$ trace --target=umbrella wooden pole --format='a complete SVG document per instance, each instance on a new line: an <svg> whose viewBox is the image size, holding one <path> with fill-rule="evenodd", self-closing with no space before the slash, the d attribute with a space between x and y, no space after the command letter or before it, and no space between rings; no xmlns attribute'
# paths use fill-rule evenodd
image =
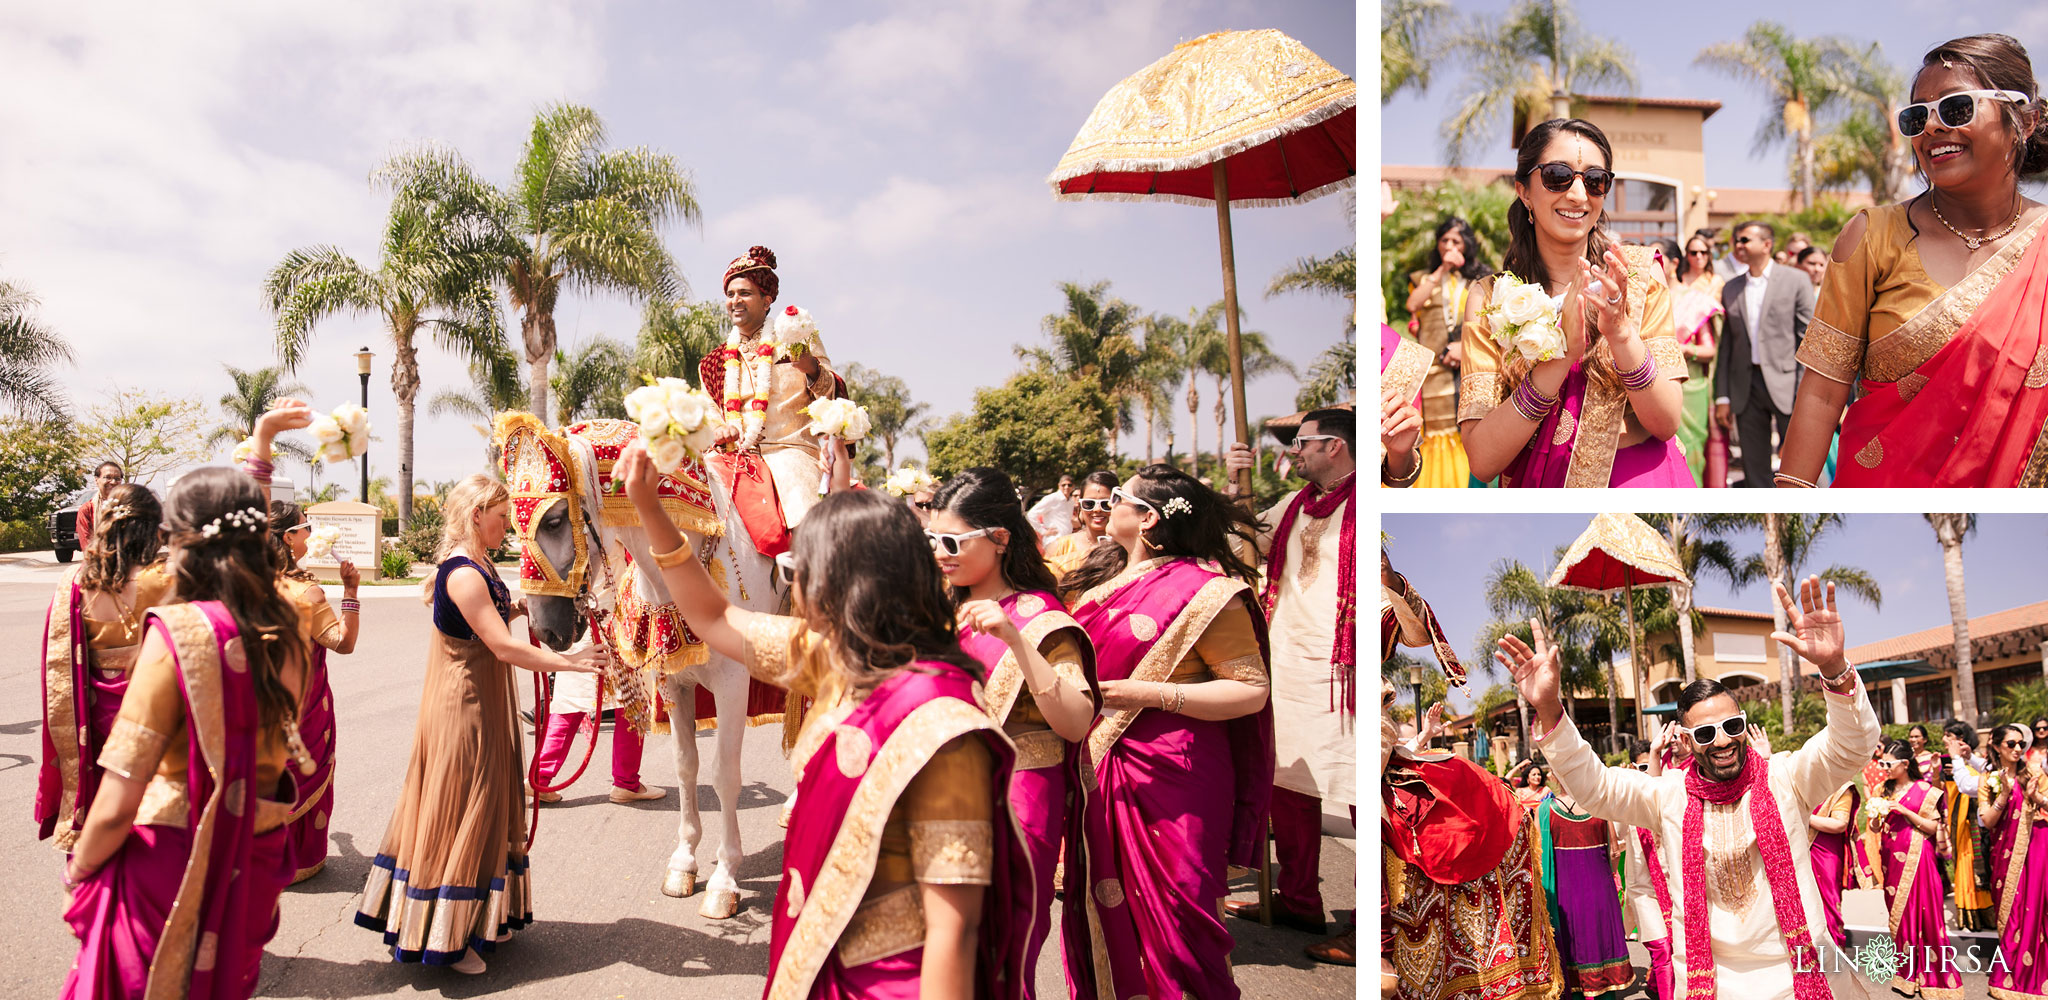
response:
<svg viewBox="0 0 2048 1000"><path fill-rule="evenodd" d="M1630 582L1623 590L1628 622L1632 664L1631 668L1635 693L1636 732L1638 738L1647 739L1645 724L1644 702L1645 694L1643 688L1645 674L1638 647L1638 630L1632 600L1633 572L1627 574ZM1616 742L1619 743L1618 732Z"/></svg>
<svg viewBox="0 0 2048 1000"><path fill-rule="evenodd" d="M1224 304L1226 316L1227 344L1231 382L1233 413L1238 442L1250 445L1251 441L1246 411L1245 388L1233 244L1225 161L1218 161L1212 165L1213 188L1217 209L1220 249L1224 286ZM1252 495L1251 476L1248 469L1237 476L1238 496L1249 502Z"/></svg>

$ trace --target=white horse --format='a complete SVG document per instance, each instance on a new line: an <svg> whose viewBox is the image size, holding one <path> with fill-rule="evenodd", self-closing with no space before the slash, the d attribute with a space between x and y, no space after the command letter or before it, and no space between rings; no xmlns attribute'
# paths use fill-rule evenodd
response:
<svg viewBox="0 0 2048 1000"><path fill-rule="evenodd" d="M732 917L740 908L736 874L743 857L738 817L742 739L748 724L749 678L743 665L700 644L664 643L663 627L680 639L682 624L664 580L655 568L645 530L623 494L602 492L619 449L638 432L628 421L595 420L550 432L527 414L502 414L497 424L504 466L515 500L514 521L523 543L522 578L535 634L556 650L570 645L586 608L596 613L614 655L608 677L622 707L614 725L629 725L627 705L645 722L651 710L650 674L676 725L675 752L681 811L678 844L667 864L662 891L677 898L696 892L703 830L697 805L699 757L694 725L697 686L709 688L716 708L716 747L712 784L718 799L723 835L699 913L714 920ZM772 560L759 554L729 503L713 497L700 469L687 468L664 481L665 506L731 601L750 610L773 612L780 606Z"/></svg>

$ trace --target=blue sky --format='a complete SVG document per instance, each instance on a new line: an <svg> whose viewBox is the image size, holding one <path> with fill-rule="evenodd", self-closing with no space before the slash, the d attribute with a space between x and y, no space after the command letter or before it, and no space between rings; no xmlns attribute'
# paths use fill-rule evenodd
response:
<svg viewBox="0 0 2048 1000"><path fill-rule="evenodd" d="M1810 0L1796 4L1736 3L1650 6L1621 0L1581 0L1573 4L1587 32L1617 41L1635 54L1639 96L1712 99L1724 106L1705 122L1706 180L1708 187L1787 188L1789 147L1783 144L1753 155L1753 139L1767 106L1759 87L1693 65L1693 59L1706 45L1737 40L1755 20L1774 20L1803 37L1837 34L1863 46L1876 41L1896 67L1915 68L1928 48L1954 37L1993 30L2014 35L2029 48L2041 76L2043 55L2048 53L2048 6L2016 0L1970 0L1964 4L1939 0ZM1385 107L1383 162L1414 165L1444 162L1438 123L1450 116L1465 82L1462 69L1439 74L1428 94L1417 98L1411 91ZM1509 127L1504 117L1472 166L1513 166ZM1452 0L1458 13L1496 16L1509 6L1508 0Z"/></svg>
<svg viewBox="0 0 2048 1000"><path fill-rule="evenodd" d="M694 173L705 218L701 231L677 226L667 240L696 296L716 295L724 264L754 243L772 247L782 259L783 302L811 308L833 357L901 376L937 416L969 408L974 388L998 383L1014 369L1013 344L1036 342L1040 317L1059 308L1058 281L1112 281L1113 292L1149 310L1182 313L1222 297L1213 211L1179 205L1056 204L1043 181L1103 92L1184 40L1221 29L1277 27L1356 76L1356 10L1346 2L993 0L945 5L771 0L754 4L550 3L539 0L414 4L388 0L321 6L236 0L198 5L8 5L0 8L0 160L0 275L41 295L41 317L76 346L79 365L64 376L82 405L116 384L214 399L230 387L219 365L260 366L271 361L271 324L257 297L262 275L290 248L332 242L365 260L373 251L386 202L365 180L384 155L422 139L451 143L491 180L507 178L536 107L561 98L595 106L617 144L672 152ZM1354 240L1341 196L1302 206L1237 211L1236 254L1248 324L1299 365L1343 335L1341 300L1262 297L1266 281L1298 257L1327 254ZM356 399L353 350L380 337L373 322L342 317L320 327L300 375L322 407ZM479 440L464 422L422 416L417 435L419 477L449 480L476 468ZM639 311L614 298L567 295L556 316L567 349L600 334L631 340ZM375 473L396 473L387 350L381 352L370 404L383 441L371 453ZM423 355L424 398L467 382L463 365L436 349ZM1253 382L1247 403L1254 418L1293 411L1290 379ZM1204 384L1202 441L1214 442Z"/></svg>
<svg viewBox="0 0 2048 1000"><path fill-rule="evenodd" d="M1477 636L1489 617L1484 602L1484 583L1494 563L1510 558L1547 573L1556 549L1573 541L1586 528L1590 515L1552 514L1486 516L1386 514L1382 520L1390 559L1430 602L1460 657L1472 657ZM1883 600L1881 610L1844 595L1837 599L1851 647L1950 623L1941 548L1919 514L1851 514L1821 542L1809 562L1809 573L1834 565L1863 568L1877 578ZM2040 553L2048 548L2048 515L1984 514L1963 547L1967 611L1974 617L2048 599L2048 579L2041 572ZM1758 583L1733 593L1723 580L1707 579L1697 584L1698 605L1769 612L1771 598L1767 586ZM1732 537L1739 553L1761 552L1760 530ZM1478 689L1505 678L1479 678L1476 658L1466 659Z"/></svg>

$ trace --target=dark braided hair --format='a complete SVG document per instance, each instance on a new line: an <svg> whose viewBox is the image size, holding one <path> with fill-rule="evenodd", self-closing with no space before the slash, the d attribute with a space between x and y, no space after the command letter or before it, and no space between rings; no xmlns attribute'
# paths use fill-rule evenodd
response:
<svg viewBox="0 0 2048 1000"><path fill-rule="evenodd" d="M164 515L159 500L147 487L126 483L113 487L106 498L96 505L94 530L77 581L81 588L90 592L118 594L126 587L134 571L157 562L162 548L161 527Z"/></svg>

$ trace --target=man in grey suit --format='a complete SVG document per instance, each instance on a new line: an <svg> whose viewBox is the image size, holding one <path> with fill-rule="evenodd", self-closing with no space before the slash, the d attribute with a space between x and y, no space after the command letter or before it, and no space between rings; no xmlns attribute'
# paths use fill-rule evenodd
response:
<svg viewBox="0 0 2048 1000"><path fill-rule="evenodd" d="M1773 487L1773 428L1781 440L1788 425L1799 374L1796 352L1815 310L1816 295L1811 281L1802 270L1773 263L1775 232L1769 224L1751 221L1735 229L1734 253L1748 268L1727 282L1722 293L1726 319L1715 378L1715 420L1725 430L1733 430L1739 442L1745 487Z"/></svg>

